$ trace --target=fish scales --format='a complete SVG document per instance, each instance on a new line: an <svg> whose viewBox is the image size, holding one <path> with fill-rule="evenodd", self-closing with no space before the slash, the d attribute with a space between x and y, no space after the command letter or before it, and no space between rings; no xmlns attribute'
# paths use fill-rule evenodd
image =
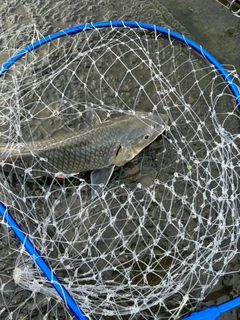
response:
<svg viewBox="0 0 240 320"><path fill-rule="evenodd" d="M105 167L111 165L113 162L113 158L117 150L120 136L123 132L123 129L119 127L109 126L101 126L95 130L88 130L85 135L71 137L69 144L58 144L50 149L49 150L37 151L38 155L44 158L48 159L48 170L56 172L56 168L62 172L70 172L81 171L83 172Z"/></svg>
<svg viewBox="0 0 240 320"><path fill-rule="evenodd" d="M5 171L11 171L14 163L14 170L18 173L24 173L26 167L31 175L35 176L48 170L49 174L59 172L69 173L70 172L80 171L84 172L96 169L100 169L114 164L119 165L114 160L129 131L131 131L129 140L138 133L141 135L142 131L152 122L145 123L138 116L146 116L146 113L136 113L136 115L125 115L101 123L95 126L87 128L78 132L64 133L59 137L52 137L36 141L28 142L23 146L15 146L6 152L7 146L4 144L0 145L0 161L3 162ZM153 141L163 130L167 121L167 117L163 115L161 116L166 117L161 120L161 130L156 135L156 129ZM141 147L134 156L141 151ZM125 162L121 159L121 165ZM135 147L133 142L132 148Z"/></svg>

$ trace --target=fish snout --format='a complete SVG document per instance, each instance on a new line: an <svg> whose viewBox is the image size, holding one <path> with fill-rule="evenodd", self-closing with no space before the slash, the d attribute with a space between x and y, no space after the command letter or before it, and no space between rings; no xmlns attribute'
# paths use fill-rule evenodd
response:
<svg viewBox="0 0 240 320"><path fill-rule="evenodd" d="M164 131L168 123L169 118L168 117L166 114L162 114L156 113L158 114L154 114L152 120L152 124L154 128L154 129L159 131L159 129L162 133Z"/></svg>
<svg viewBox="0 0 240 320"><path fill-rule="evenodd" d="M154 115L154 119L156 123L156 124L160 124L167 125L168 123L169 118L168 117L166 114L156 114Z"/></svg>

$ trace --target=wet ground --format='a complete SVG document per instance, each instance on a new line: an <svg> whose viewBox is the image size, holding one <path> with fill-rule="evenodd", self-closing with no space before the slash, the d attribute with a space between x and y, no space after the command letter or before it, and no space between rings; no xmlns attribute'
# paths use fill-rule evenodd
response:
<svg viewBox="0 0 240 320"><path fill-rule="evenodd" d="M24 25L32 23L36 24L38 30L44 35L54 32L67 27L87 22L107 20L133 20L162 25L170 28L184 34L201 45L210 52L222 63L232 65L240 72L239 51L240 53L240 35L239 20L231 15L226 9L222 7L215 1L206 0L202 1L180 0L176 1L172 0L155 0L150 2L142 1L72 1L68 2L64 1L57 2L53 1L46 2L42 1L13 1L9 4L3 4L0 11L0 23L2 31L14 28L17 30L20 25ZM223 278L199 307L200 308L213 304L218 304L240 293L239 288L240 279L238 273ZM238 311L234 310L227 315L223 315L220 319L238 319ZM229 266L229 270L235 271L239 269L239 259L236 255L233 262ZM131 166L127 166L125 171L121 172L122 177L131 176ZM0 56L1 63L6 59L7 53ZM149 171L144 174L149 177ZM15 44L9 43L11 47Z"/></svg>

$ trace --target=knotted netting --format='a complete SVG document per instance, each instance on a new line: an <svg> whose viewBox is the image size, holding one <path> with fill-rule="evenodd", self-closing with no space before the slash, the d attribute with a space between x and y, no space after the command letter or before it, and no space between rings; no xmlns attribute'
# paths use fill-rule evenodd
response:
<svg viewBox="0 0 240 320"><path fill-rule="evenodd" d="M221 0L217 0L221 5L228 9L229 9L229 10L234 16L239 17L240 17L240 1L238 0L229 0L225 1Z"/></svg>
<svg viewBox="0 0 240 320"><path fill-rule="evenodd" d="M117 27L90 27L51 39L27 53L5 70L0 80L1 152L1 182L0 193L2 202L74 299L90 319L175 319L196 308L226 271L227 265L236 254L239 231L239 157L240 153L239 132L240 119L238 109L239 97L238 93L239 79L235 69L230 65L226 67L231 78L225 80L218 67L204 58L205 50L200 54L189 45L173 38L169 31L165 34L134 24L134 28L123 23ZM116 167L108 184L98 197L92 198L89 172L71 175L61 179L54 176L59 170L48 170L48 159L40 156L28 143L60 136L66 132L81 132L86 126L86 115L89 110L96 112L103 122L125 114L137 116L136 112L167 114L169 120L165 132L131 161L121 167ZM70 319L74 317L45 276L2 218L0 228L1 245L0 264L0 319ZM36 41L39 35L33 26L28 26L17 32L1 35L2 50L1 55L7 59L31 42ZM31 154L30 161L26 161L21 152L26 147ZM32 175L37 166L38 176Z"/></svg>

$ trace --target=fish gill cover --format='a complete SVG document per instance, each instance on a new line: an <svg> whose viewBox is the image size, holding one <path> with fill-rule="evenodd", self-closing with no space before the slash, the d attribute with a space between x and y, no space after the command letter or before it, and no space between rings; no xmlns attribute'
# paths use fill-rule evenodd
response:
<svg viewBox="0 0 240 320"><path fill-rule="evenodd" d="M197 307L221 276L225 274L227 265L236 253L239 230L239 131L240 120L235 97L224 80L213 65L187 45L169 37L142 29L125 28L94 29L54 40L30 52L14 64L0 79L0 96L1 146L5 145L4 155L9 154L17 148L20 158L22 148L28 147L32 163L18 162L13 158L10 164L1 158L0 192L2 201L52 269L84 311L92 319L175 319ZM132 160L114 171L110 181L98 197L91 198L92 187L89 173L83 173L64 179L56 179L48 169L48 160L29 146L32 142L81 131L88 126L88 112L94 112L103 122L127 114L132 115L144 121L137 113L142 112L155 115L162 114L168 117L167 129ZM3 221L0 226L1 247L0 266L0 313L2 319L24 319L30 315L30 319L70 319L74 317L13 234ZM2 37L2 47L10 53L11 45L20 50L23 37L25 41L31 43L35 28L28 26L12 34L11 38ZM228 71L239 85L235 69L228 65ZM40 175L36 178L30 174L36 164Z"/></svg>

